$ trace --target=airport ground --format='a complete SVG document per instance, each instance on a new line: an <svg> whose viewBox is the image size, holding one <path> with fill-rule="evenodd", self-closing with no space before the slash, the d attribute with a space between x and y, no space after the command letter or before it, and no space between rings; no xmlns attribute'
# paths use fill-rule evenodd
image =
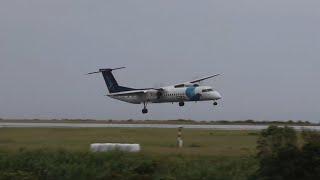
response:
<svg viewBox="0 0 320 180"><path fill-rule="evenodd" d="M164 180L233 179L237 180L250 179L320 179L319 164L320 143L318 145L320 134L315 131L300 132L288 127L280 127L272 126L265 131L231 130L193 129L183 129L184 147L178 149L176 145L177 129L169 128L7 128L0 128L0 180L5 179L62 179L110 179L147 180L151 179ZM90 143L102 143L106 142L123 143L140 143L143 151L139 153L110 152L106 153L92 153L89 149Z"/></svg>
<svg viewBox="0 0 320 180"><path fill-rule="evenodd" d="M0 128L0 179L80 179L137 179L141 180L146 179L166 179L170 180L179 179L187 180L192 179L248 179L256 170L258 166L258 161L254 158L256 149L256 142L259 132L257 131L227 131L196 129L183 129L184 148L178 148L176 147L177 129L149 128ZM135 143L139 143L142 147L142 152L138 153L122 153L118 152L102 153L89 153L89 145L96 142Z"/></svg>
<svg viewBox="0 0 320 180"><path fill-rule="evenodd" d="M184 147L180 149L176 147L177 129L141 128L0 128L0 149L3 151L17 151L22 148L29 149L64 149L70 151L79 151L83 152L88 151L91 143L136 143L141 144L143 153L154 155L168 155L177 154L191 156L247 156L255 154L256 142L258 135L258 131L224 131L214 130L192 129L184 129L183 132Z"/></svg>

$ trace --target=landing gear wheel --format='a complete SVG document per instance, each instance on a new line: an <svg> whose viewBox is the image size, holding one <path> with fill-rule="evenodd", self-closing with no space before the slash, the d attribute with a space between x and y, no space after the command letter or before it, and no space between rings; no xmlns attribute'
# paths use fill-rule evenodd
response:
<svg viewBox="0 0 320 180"><path fill-rule="evenodd" d="M216 106L219 104L216 102L214 102L213 105Z"/></svg>
<svg viewBox="0 0 320 180"><path fill-rule="evenodd" d="M182 107L186 104L183 102L179 102L179 106Z"/></svg>
<svg viewBox="0 0 320 180"><path fill-rule="evenodd" d="M144 108L142 109L142 113L145 114L149 113L148 112L147 106L147 102L143 102Z"/></svg>
<svg viewBox="0 0 320 180"><path fill-rule="evenodd" d="M145 114L149 113L148 112L148 109L142 109L142 113Z"/></svg>

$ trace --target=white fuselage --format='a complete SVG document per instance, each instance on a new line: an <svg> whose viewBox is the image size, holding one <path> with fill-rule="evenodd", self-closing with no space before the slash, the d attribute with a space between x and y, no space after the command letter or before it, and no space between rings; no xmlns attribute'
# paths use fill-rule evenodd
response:
<svg viewBox="0 0 320 180"><path fill-rule="evenodd" d="M118 93L108 94L109 97L122 101L135 104L140 104L145 102L150 103L165 103L176 102L199 101L215 101L221 99L221 95L216 91L211 88L213 87L207 86L197 86L181 87L167 86L169 87L165 87L161 88L161 94L159 94L159 91L154 89L150 89L144 90L144 93L138 94L134 93L130 94L130 91L126 93Z"/></svg>

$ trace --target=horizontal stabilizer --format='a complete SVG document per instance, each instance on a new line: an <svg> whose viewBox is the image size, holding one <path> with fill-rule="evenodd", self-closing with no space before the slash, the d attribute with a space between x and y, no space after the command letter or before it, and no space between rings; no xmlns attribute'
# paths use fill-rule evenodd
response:
<svg viewBox="0 0 320 180"><path fill-rule="evenodd" d="M103 69L99 69L99 71L93 72L88 73L87 75L96 74L96 73L109 72L116 70L123 69L127 67L118 67L120 68L116 68L110 69L112 68Z"/></svg>

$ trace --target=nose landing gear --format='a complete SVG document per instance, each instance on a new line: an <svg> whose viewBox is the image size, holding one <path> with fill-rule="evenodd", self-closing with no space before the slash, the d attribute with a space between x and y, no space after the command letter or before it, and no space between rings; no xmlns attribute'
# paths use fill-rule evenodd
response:
<svg viewBox="0 0 320 180"><path fill-rule="evenodd" d="M179 106L182 107L186 104L183 102L179 102Z"/></svg>
<svg viewBox="0 0 320 180"><path fill-rule="evenodd" d="M142 108L142 113L145 114L149 113L148 112L148 109L144 108L143 110Z"/></svg>
<svg viewBox="0 0 320 180"><path fill-rule="evenodd" d="M213 105L216 106L219 104L216 102L214 102Z"/></svg>

